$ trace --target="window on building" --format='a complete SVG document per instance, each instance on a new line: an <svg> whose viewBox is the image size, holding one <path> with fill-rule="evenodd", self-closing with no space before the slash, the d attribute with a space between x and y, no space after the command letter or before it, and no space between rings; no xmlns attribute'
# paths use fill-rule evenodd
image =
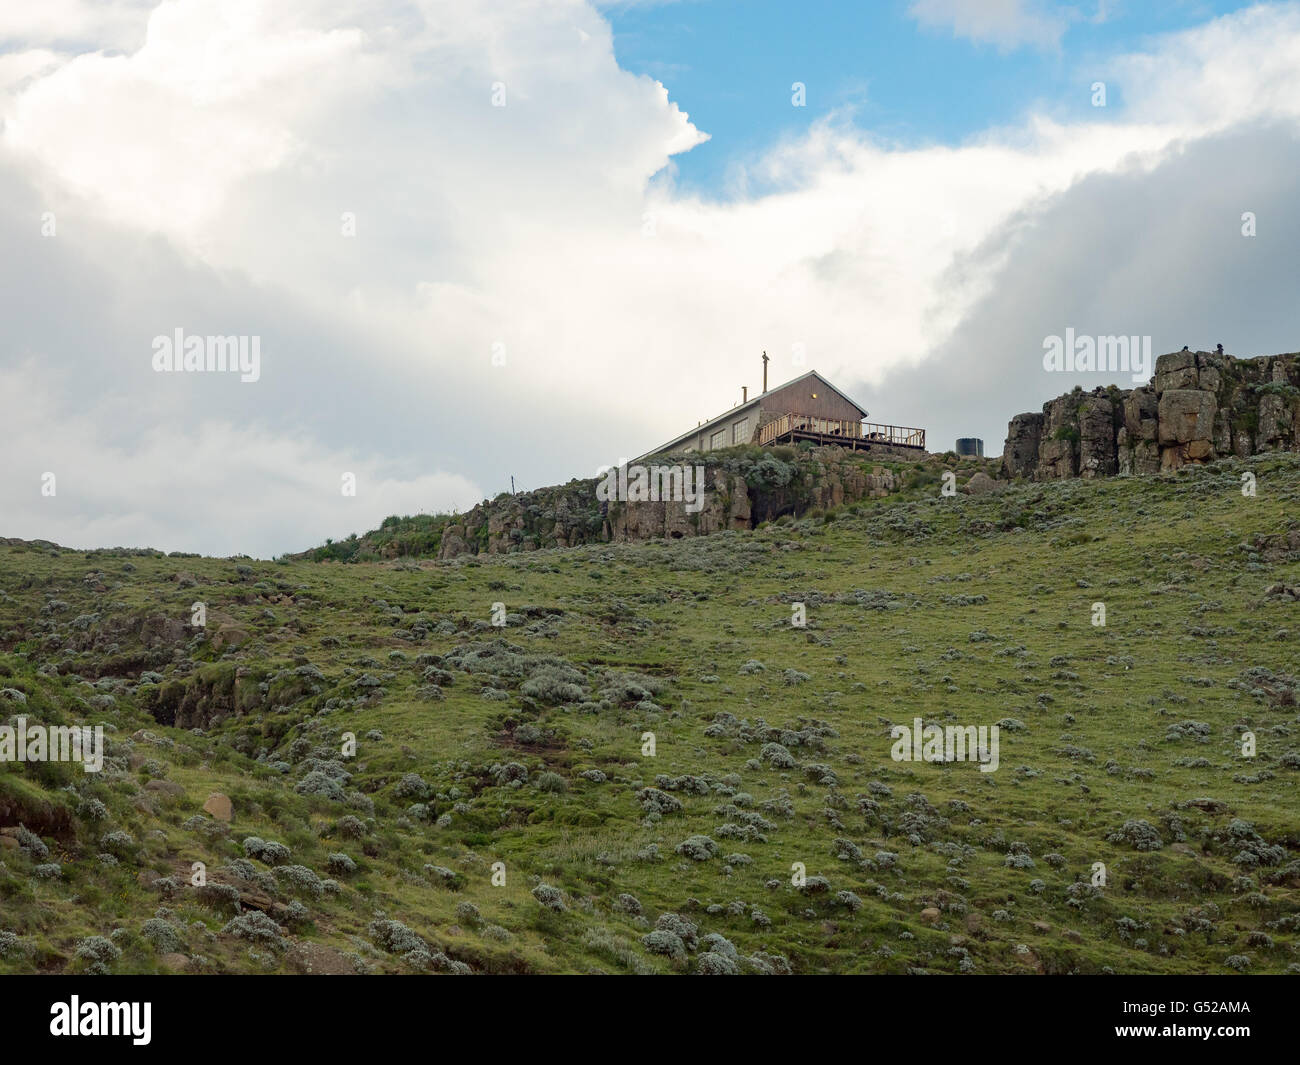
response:
<svg viewBox="0 0 1300 1065"><path fill-rule="evenodd" d="M726 430L722 429L713 433L710 438L710 450L722 448L726 446Z"/></svg>
<svg viewBox="0 0 1300 1065"><path fill-rule="evenodd" d="M749 439L748 420L747 418L736 423L733 429L733 444L738 444L747 443Z"/></svg>

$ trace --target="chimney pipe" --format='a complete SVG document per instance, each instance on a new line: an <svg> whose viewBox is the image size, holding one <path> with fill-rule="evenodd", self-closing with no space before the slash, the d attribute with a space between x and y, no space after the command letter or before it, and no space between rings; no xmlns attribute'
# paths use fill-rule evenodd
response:
<svg viewBox="0 0 1300 1065"><path fill-rule="evenodd" d="M747 402L747 386L742 386L742 403Z"/></svg>
<svg viewBox="0 0 1300 1065"><path fill-rule="evenodd" d="M767 378L767 366L769 359L764 349L762 357L763 367L763 391L765 394L768 389Z"/></svg>

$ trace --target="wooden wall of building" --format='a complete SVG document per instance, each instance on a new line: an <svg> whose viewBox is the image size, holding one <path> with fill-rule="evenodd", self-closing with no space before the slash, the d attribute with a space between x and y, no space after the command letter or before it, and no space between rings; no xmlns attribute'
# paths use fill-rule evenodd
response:
<svg viewBox="0 0 1300 1065"><path fill-rule="evenodd" d="M830 388L815 378L809 378L802 381L789 383L769 391L761 396L761 404L763 411L777 414L792 413L804 414L822 418L850 421L862 420L861 411Z"/></svg>

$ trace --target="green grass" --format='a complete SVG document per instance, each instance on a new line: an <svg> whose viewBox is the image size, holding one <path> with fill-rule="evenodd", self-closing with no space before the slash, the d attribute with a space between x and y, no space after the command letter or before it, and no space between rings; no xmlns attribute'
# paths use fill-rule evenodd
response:
<svg viewBox="0 0 1300 1065"><path fill-rule="evenodd" d="M675 913L734 944L743 970L779 954L795 972L1226 972L1244 954L1253 973L1281 973L1300 963L1300 839L1297 603L1264 594L1272 582L1300 583L1300 456L1282 455L1182 472L1173 478L1017 485L993 496L940 498L937 479L920 470L902 495L714 537L436 561L277 563L0 545L0 686L27 694L25 708L0 695L0 715L110 725L110 764L97 776L71 766L0 766L0 826L71 809L71 825L41 835L62 875L43 879L25 849L0 848L0 930L17 934L0 972L83 970L79 939L114 935L113 972L157 972L162 956L140 930L161 906L197 970L299 971L309 948L338 968L408 973L414 966L373 946L372 920L396 919L423 938L434 965L495 972L693 972L706 945L674 960L641 944L661 913ZM285 950L254 945L221 931L232 915L208 908L185 880L195 860L216 880L250 834L286 844L295 863L339 882L336 896L278 888L242 883L287 925ZM1000 768L891 761L890 724L1024 724L1001 732ZM295 792L312 758L327 763L353 733L349 805ZM555 705L522 694L524 678L560 668L559 659L582 672L585 696ZM188 619L193 601L207 602L209 629L150 647L140 643L140 618ZM681 810L647 820L636 793L661 777L678 778ZM768 728L785 730L795 769L758 762ZM231 796L236 814L227 833L197 813L213 790ZM183 706L206 723L201 733L158 725L148 709ZM507 640L475 674L453 664L458 647ZM1146 852L1112 835L1135 819L1150 823L1163 846ZM101 836L119 829L133 839L115 866L100 864ZM408 772L428 782L425 820L398 791ZM718 856L695 862L674 852L691 835L714 838ZM829 881L829 892L807 896L791 885L793 863ZM219 654L207 639L221 623L244 631L248 640ZM607 685L606 670L640 675L647 701ZM565 893L562 913L540 906L531 890L544 883ZM757 813L765 841L720 835ZM512 787L494 766L526 765L529 782ZM1081 890L1098 861L1109 871L1104 890ZM330 874L328 854L351 856L355 872ZM150 885L166 873L181 884L169 900ZM458 890L440 885L424 866L452 869ZM1240 495L1243 469L1258 474L1258 496ZM793 602L807 603L808 628L790 626ZM504 631L488 624L496 601L511 615ZM837 859L837 838L852 842L863 859ZM1241 756L1242 729L1257 736L1256 757ZM1032 869L1007 865L1012 850L1029 852ZM558 774L563 790L537 788L541 773ZM366 823L361 839L347 834L345 814ZM642 918L619 907L620 894L636 896ZM1095 602L1105 603L1106 627L1091 624ZM102 801L108 816L92 821L88 799ZM856 912L836 899L842 890L862 900ZM482 918L456 914L469 901Z"/></svg>

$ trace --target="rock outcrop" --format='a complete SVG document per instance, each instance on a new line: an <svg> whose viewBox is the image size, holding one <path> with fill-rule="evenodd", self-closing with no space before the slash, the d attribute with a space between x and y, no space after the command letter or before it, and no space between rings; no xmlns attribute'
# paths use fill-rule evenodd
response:
<svg viewBox="0 0 1300 1065"><path fill-rule="evenodd" d="M1045 403L1041 413L1020 414L1011 419L1003 452L1002 477L1037 480L1120 475L1148 475L1232 455L1243 457L1269 451L1300 450L1300 354L1285 354L1244 360L1216 353L1183 351L1159 356L1151 383L1128 391L1111 386L1085 393L1080 389Z"/></svg>
<svg viewBox="0 0 1300 1065"><path fill-rule="evenodd" d="M715 458L691 454L646 460L646 465L704 465L704 495L696 506L679 500L601 502L596 493L597 479L574 481L565 486L500 497L479 504L465 514L452 518L442 531L437 556L443 560L466 554L497 554L592 543L687 537L748 528L777 517L891 494L897 488L894 473L888 467L868 464L861 454L834 447L821 447L802 452L752 451ZM386 552L391 558L400 554L399 541L393 541Z"/></svg>
<svg viewBox="0 0 1300 1065"><path fill-rule="evenodd" d="M728 529L751 529L752 508L747 484L742 476L715 469L710 480L706 472L706 486L702 509L695 513L690 513L683 502L653 501L610 506L607 522L610 540L621 542L711 534Z"/></svg>

